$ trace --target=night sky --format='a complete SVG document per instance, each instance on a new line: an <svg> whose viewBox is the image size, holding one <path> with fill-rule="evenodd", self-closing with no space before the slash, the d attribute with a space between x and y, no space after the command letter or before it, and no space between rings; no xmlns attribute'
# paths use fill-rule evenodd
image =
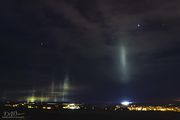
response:
<svg viewBox="0 0 180 120"><path fill-rule="evenodd" d="M40 91L49 90L53 80L56 89L67 79L69 88L67 98L72 101L95 102L117 102L126 99L134 101L163 100L176 100L180 98L180 0L1 0L0 3L0 69L0 91L1 99L17 99L29 95L32 91L36 91L36 95L40 95Z"/></svg>

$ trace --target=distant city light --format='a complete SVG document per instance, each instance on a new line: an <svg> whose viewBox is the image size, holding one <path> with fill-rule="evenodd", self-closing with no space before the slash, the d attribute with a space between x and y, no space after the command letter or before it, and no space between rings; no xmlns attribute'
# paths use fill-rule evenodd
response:
<svg viewBox="0 0 180 120"><path fill-rule="evenodd" d="M133 102L126 101L124 101L120 103L124 106L128 106Z"/></svg>
<svg viewBox="0 0 180 120"><path fill-rule="evenodd" d="M175 106L173 107L172 105L171 107L167 106L141 106L131 105L133 106L129 106L128 109L130 111L152 111L167 112L169 111L174 112L180 112L180 108Z"/></svg>
<svg viewBox="0 0 180 120"><path fill-rule="evenodd" d="M28 108L30 109L34 108L33 107L29 105Z"/></svg>
<svg viewBox="0 0 180 120"><path fill-rule="evenodd" d="M45 108L49 110L52 108L50 107Z"/></svg>
<svg viewBox="0 0 180 120"><path fill-rule="evenodd" d="M59 110L63 109L72 110L77 110L83 108L82 110L93 110L93 111L97 109L107 111L128 111L140 111L146 112L150 111L159 112L180 112L180 106L177 104L172 105L167 104L163 105L150 105L152 106L146 105L136 105L135 102L132 106L131 103L133 103L128 101L124 101L120 104L122 105L109 106L105 106L100 108L101 107L95 106L91 106L91 107L87 105L86 107L86 105L71 103L66 103L60 104L62 103L53 104L49 105L46 103L43 104L39 103L6 103L2 106L7 109L12 109L12 108L16 109L22 108L34 109L40 109L40 108L44 110Z"/></svg>
<svg viewBox="0 0 180 120"><path fill-rule="evenodd" d="M43 109L47 110L51 110L52 108L53 107L45 106L41 108L43 108Z"/></svg>
<svg viewBox="0 0 180 120"><path fill-rule="evenodd" d="M78 104L70 103L72 104L67 104L67 105L62 108L64 109L69 109L73 110L80 109L80 106Z"/></svg>

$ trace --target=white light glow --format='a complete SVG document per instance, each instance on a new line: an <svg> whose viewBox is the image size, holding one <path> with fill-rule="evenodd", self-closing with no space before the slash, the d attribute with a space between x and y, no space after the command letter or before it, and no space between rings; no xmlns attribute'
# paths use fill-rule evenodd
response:
<svg viewBox="0 0 180 120"><path fill-rule="evenodd" d="M80 109L80 106L77 104L72 104L74 103L70 104L68 104L62 108L64 109L68 109L75 110Z"/></svg>
<svg viewBox="0 0 180 120"><path fill-rule="evenodd" d="M129 73L128 69L127 56L127 49L123 44L120 48L120 57L121 71L121 81L124 83L128 83L128 79Z"/></svg>
<svg viewBox="0 0 180 120"><path fill-rule="evenodd" d="M126 101L124 101L120 103L124 106L128 106L133 102Z"/></svg>
<svg viewBox="0 0 180 120"><path fill-rule="evenodd" d="M126 49L123 47L121 47L121 63L124 71L126 68Z"/></svg>

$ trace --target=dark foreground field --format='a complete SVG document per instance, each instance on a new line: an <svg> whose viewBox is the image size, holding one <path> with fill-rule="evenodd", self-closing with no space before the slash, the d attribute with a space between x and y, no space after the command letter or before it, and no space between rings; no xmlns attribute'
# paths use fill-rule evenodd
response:
<svg viewBox="0 0 180 120"><path fill-rule="evenodd" d="M180 120L180 113L159 112L132 112L124 111L126 112L120 111L122 112L117 112L95 111L60 111L43 111L32 110L28 111L19 111L17 112L23 112L25 113L24 117L26 118L20 120ZM14 118L12 119L8 119L11 120L18 120L18 118ZM4 118L3 118L5 120L9 120Z"/></svg>
<svg viewBox="0 0 180 120"><path fill-rule="evenodd" d="M31 115L26 119L31 120L35 120L33 119L40 120L97 120L95 119L102 120L116 120L114 119L123 120L135 120L133 119L142 120L180 120L180 115L176 113L155 113L133 112L121 112L117 113L107 112L82 112L76 113L78 112L73 113L73 112L64 113L60 113L54 112L56 113L47 112L45 113L35 113Z"/></svg>

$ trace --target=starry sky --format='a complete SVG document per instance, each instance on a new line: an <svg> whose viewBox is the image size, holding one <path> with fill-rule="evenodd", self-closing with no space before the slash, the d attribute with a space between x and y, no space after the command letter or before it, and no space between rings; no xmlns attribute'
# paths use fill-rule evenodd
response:
<svg viewBox="0 0 180 120"><path fill-rule="evenodd" d="M127 99L140 101L151 100L175 100L180 98L180 77L179 73L180 69L180 38L179 34L180 24L180 0L171 0L5 0L0 2L0 51L1 55L0 60L0 92L1 98L9 97L13 99L19 98L28 94L33 90L39 91L44 90L50 87L52 80L57 86L62 83L68 76L69 87L72 88L69 92L68 98L75 101L112 102L117 102L123 99Z"/></svg>

